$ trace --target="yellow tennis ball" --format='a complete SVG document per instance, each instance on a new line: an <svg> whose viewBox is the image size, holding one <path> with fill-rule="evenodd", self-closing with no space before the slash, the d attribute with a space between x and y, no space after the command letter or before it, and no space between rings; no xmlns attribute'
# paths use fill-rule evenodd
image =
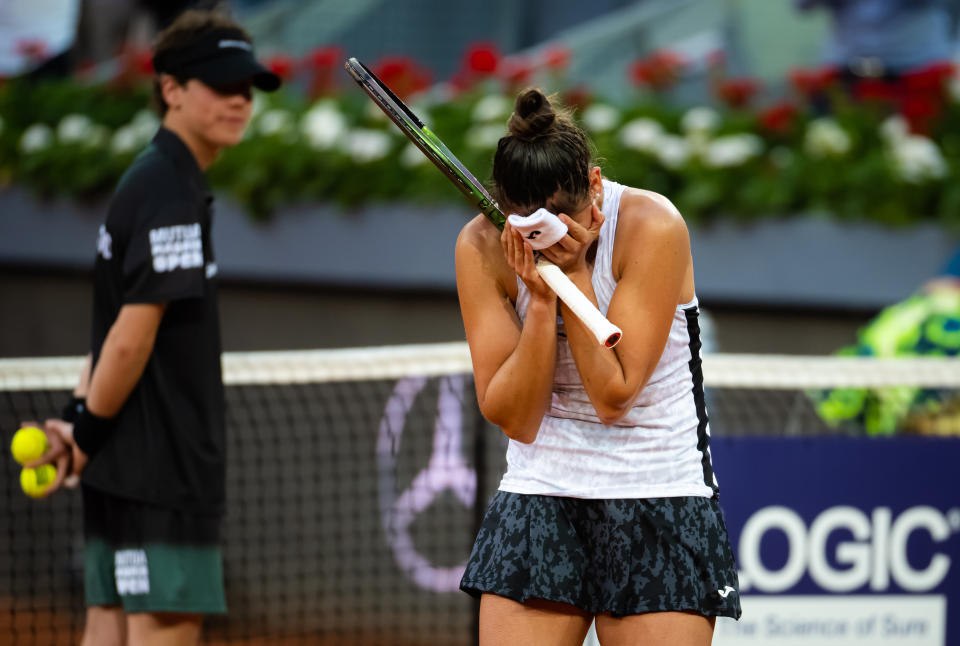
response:
<svg viewBox="0 0 960 646"><path fill-rule="evenodd" d="M23 427L17 431L13 437L11 443L11 452L15 460L22 465L38 458L46 452L47 448L47 440L46 436L42 430L36 427Z"/></svg>
<svg viewBox="0 0 960 646"><path fill-rule="evenodd" d="M48 464L35 468L24 468L21 472L20 480L22 489L28 496L36 498L41 496L54 481L57 473L56 468Z"/></svg>

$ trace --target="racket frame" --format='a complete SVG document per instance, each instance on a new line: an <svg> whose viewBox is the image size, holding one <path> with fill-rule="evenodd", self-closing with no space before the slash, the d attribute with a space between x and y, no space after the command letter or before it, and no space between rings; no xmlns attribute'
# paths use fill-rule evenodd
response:
<svg viewBox="0 0 960 646"><path fill-rule="evenodd" d="M499 230L503 230L506 219L496 202L485 188L448 148L397 95L360 61L352 57L345 62L345 69L368 95L408 138L480 211ZM620 328L610 322L556 266L538 254L537 266L538 272L558 296L593 333L599 342L609 349L615 346L623 336Z"/></svg>

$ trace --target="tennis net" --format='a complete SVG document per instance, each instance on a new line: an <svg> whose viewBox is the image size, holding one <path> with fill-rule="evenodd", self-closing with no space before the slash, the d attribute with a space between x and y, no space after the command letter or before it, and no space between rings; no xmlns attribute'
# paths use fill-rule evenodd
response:
<svg viewBox="0 0 960 646"><path fill-rule="evenodd" d="M395 347L224 355L228 432L228 512L224 522L225 578L230 614L207 620L205 644L465 645L475 643L476 605L456 587L482 512L504 469L505 438L479 415L465 343ZM828 358L720 354L704 357L706 395L713 435L768 435L912 431L960 435L960 371L957 360ZM82 358L0 360L0 474L3 528L0 532L0 642L17 646L77 643L83 620L82 532L79 494L62 492L47 500L31 501L19 491L17 466L9 456L9 439L21 421L56 416L76 380ZM889 425L877 431L876 418Z"/></svg>

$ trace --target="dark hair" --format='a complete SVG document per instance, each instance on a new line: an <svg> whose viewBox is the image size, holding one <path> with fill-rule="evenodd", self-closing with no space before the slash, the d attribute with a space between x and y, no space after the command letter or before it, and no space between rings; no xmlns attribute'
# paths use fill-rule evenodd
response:
<svg viewBox="0 0 960 646"><path fill-rule="evenodd" d="M247 42L252 44L252 37L235 22L229 15L218 9L191 9L183 12L167 27L158 34L154 43L154 61L160 54L190 46L209 32L222 29L232 29L240 31L239 37ZM162 119L169 108L163 97L159 73L154 79L154 106ZM178 83L182 85L189 79L174 75Z"/></svg>
<svg viewBox="0 0 960 646"><path fill-rule="evenodd" d="M546 205L547 201L558 193L559 210L569 211L582 204L589 194L589 172L593 159L590 144L585 134L575 123L567 110L554 104L538 89L530 88L521 92L517 98L514 113L508 121L508 134L499 140L493 164L494 189L499 202L512 207L532 210Z"/></svg>

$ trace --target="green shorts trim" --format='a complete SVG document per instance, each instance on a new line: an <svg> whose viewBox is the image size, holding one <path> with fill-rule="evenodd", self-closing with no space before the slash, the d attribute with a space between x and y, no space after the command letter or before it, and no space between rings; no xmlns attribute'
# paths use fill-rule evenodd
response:
<svg viewBox="0 0 960 646"><path fill-rule="evenodd" d="M102 539L87 537L84 553L86 606L122 606L126 613L153 612L169 612L207 614L221 614L227 612L223 580L222 553L218 546L188 546L157 543L117 549L111 547Z"/></svg>

